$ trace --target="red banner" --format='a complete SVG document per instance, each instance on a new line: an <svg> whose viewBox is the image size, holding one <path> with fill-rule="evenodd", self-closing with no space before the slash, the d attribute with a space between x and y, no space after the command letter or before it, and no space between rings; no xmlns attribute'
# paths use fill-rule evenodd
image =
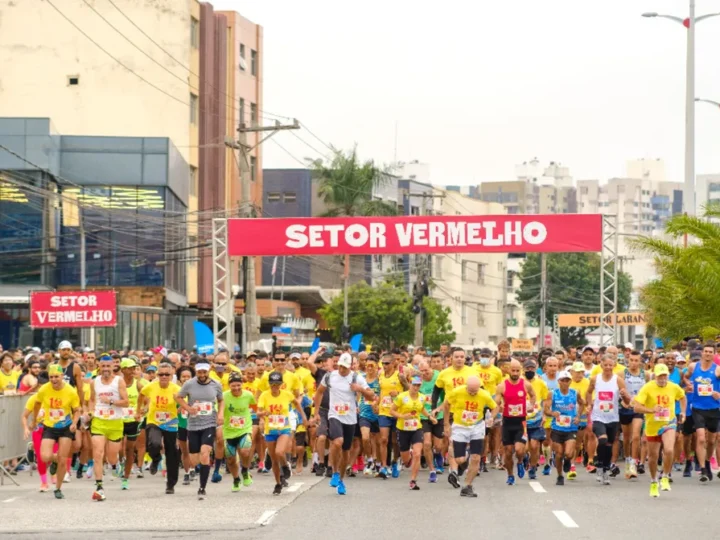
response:
<svg viewBox="0 0 720 540"><path fill-rule="evenodd" d="M30 326L34 328L102 327L114 327L117 323L117 309L116 292L111 290L102 291L62 291L54 292L36 291L31 293L30 302Z"/></svg>
<svg viewBox="0 0 720 540"><path fill-rule="evenodd" d="M379 254L486 252L599 252L602 246L602 216L598 214L560 214L554 215L428 216L314 218L228 219L228 247L230 255L257 256L280 255Z"/></svg>

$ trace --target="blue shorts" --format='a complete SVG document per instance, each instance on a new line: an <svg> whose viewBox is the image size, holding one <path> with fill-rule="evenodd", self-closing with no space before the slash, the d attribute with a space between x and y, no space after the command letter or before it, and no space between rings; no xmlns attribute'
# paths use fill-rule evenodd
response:
<svg viewBox="0 0 720 540"><path fill-rule="evenodd" d="M377 419L373 420L368 419L361 416L358 423L360 428L364 427L369 428L371 433L379 433L379 423Z"/></svg>
<svg viewBox="0 0 720 540"><path fill-rule="evenodd" d="M267 443L272 443L277 442L279 437L284 435L291 436L291 429L283 429L281 430L272 430L264 436Z"/></svg>
<svg viewBox="0 0 720 540"><path fill-rule="evenodd" d="M247 433L238 437L229 439L225 439L224 443L225 447L225 456L229 456L232 457L236 455L239 449L247 449L251 448L252 444L252 433Z"/></svg>
<svg viewBox="0 0 720 540"><path fill-rule="evenodd" d="M391 431L395 426L397 421L395 418L388 416L384 416L380 415L382 416L378 416L378 424L380 428L391 428Z"/></svg>
<svg viewBox="0 0 720 540"><path fill-rule="evenodd" d="M544 427L540 425L536 427L528 427L527 430L528 440L544 441L546 438L546 433Z"/></svg>

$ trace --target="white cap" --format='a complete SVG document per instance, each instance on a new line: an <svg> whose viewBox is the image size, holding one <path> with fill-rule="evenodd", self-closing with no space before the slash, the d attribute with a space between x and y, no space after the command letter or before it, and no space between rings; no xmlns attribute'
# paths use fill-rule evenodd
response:
<svg viewBox="0 0 720 540"><path fill-rule="evenodd" d="M562 370L564 371L560 371L557 375L557 378L558 380L563 379L570 379L572 378L570 374L567 370Z"/></svg>
<svg viewBox="0 0 720 540"><path fill-rule="evenodd" d="M72 345L70 341L64 340L65 341L61 341L58 346L58 350L67 349L72 349Z"/></svg>
<svg viewBox="0 0 720 540"><path fill-rule="evenodd" d="M299 359L301 358L301 354L296 352L290 354L289 359Z"/></svg>
<svg viewBox="0 0 720 540"><path fill-rule="evenodd" d="M208 371L210 370L210 366L207 362L203 362L195 365L195 369L196 371L203 370Z"/></svg>
<svg viewBox="0 0 720 540"><path fill-rule="evenodd" d="M26 363L32 358L36 356L36 354L34 353L28 353L24 358L24 363Z"/></svg>
<svg viewBox="0 0 720 540"><path fill-rule="evenodd" d="M625 348L634 349L633 344L629 342L626 342L624 346Z"/></svg>
<svg viewBox="0 0 720 540"><path fill-rule="evenodd" d="M32 347L31 350L32 351L36 354L41 354L41 349L38 347Z"/></svg>
<svg viewBox="0 0 720 540"><path fill-rule="evenodd" d="M351 368L352 364L352 356L348 353L343 353L340 357L338 362L338 366L346 367L347 368Z"/></svg>

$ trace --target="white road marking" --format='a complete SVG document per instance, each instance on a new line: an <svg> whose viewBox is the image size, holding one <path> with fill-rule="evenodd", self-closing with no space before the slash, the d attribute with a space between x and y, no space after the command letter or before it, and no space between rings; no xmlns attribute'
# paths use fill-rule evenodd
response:
<svg viewBox="0 0 720 540"><path fill-rule="evenodd" d="M535 493L546 493L546 491L539 482L535 481L529 481L528 484L532 489Z"/></svg>
<svg viewBox="0 0 720 540"><path fill-rule="evenodd" d="M10 498L3 501L5 503L9 503L13 502L18 499L16 498L12 497L14 498Z"/></svg>
<svg viewBox="0 0 720 540"><path fill-rule="evenodd" d="M557 518L565 527L570 528L579 528L578 524L571 518L567 512L563 511L553 511L553 513Z"/></svg>
<svg viewBox="0 0 720 540"><path fill-rule="evenodd" d="M277 513L277 510L269 510L264 512L261 516L256 522L259 526L264 526L268 525L270 521L274 518Z"/></svg>
<svg viewBox="0 0 720 540"><path fill-rule="evenodd" d="M294 483L294 484L290 486L286 489L283 491L290 492L295 492L299 490L300 488L304 483L302 482L297 482L299 483Z"/></svg>

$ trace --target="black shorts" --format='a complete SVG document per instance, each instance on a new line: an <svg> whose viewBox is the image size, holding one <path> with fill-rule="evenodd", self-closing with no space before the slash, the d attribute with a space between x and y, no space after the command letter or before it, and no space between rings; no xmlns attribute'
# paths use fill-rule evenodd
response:
<svg viewBox="0 0 720 540"><path fill-rule="evenodd" d="M70 426L63 428L55 428L44 426L43 429L42 440L53 440L59 442L59 438L67 438L75 441L75 433L70 432Z"/></svg>
<svg viewBox="0 0 720 540"><path fill-rule="evenodd" d="M305 447L306 445L306 437L307 433L305 432L299 432L301 433L296 432L295 435L295 445L298 447Z"/></svg>
<svg viewBox="0 0 720 540"><path fill-rule="evenodd" d="M453 449L453 454L457 460L459 456L460 458L465 457L469 445L469 455L482 455L484 450L484 439L475 439L477 440L472 440L468 443L464 442L452 441Z"/></svg>
<svg viewBox="0 0 720 540"><path fill-rule="evenodd" d="M644 415L640 413L634 413L632 414L619 414L620 424L624 426L629 425L633 422L633 420L637 419L644 420Z"/></svg>
<svg viewBox="0 0 720 540"><path fill-rule="evenodd" d="M370 429L370 433L374 433L375 434L379 433L379 424L376 418L374 421L360 416L358 424L361 429L365 427Z"/></svg>
<svg viewBox="0 0 720 540"><path fill-rule="evenodd" d="M347 452L352 446L352 445L355 434L356 424L343 424L337 418L329 419L329 433L328 438L332 441L342 438L343 440L342 449Z"/></svg>
<svg viewBox="0 0 720 540"><path fill-rule="evenodd" d="M691 414L690 416L686 416L685 420L682 426L682 434L685 436L692 436L696 431L693 417Z"/></svg>
<svg viewBox="0 0 720 540"><path fill-rule="evenodd" d="M188 433L187 428L183 428L179 427L178 430L177 440L179 441L186 442L188 439Z"/></svg>
<svg viewBox="0 0 720 540"><path fill-rule="evenodd" d="M712 434L717 433L718 429L718 422L720 419L720 410L718 409L705 410L701 409L692 409L692 418L694 422L695 429L705 429Z"/></svg>
<svg viewBox="0 0 720 540"><path fill-rule="evenodd" d="M398 430L398 442L399 448L401 452L405 452L409 451L412 446L416 444L423 444L423 432L420 428L419 430L411 431Z"/></svg>
<svg viewBox="0 0 720 540"><path fill-rule="evenodd" d="M552 442L558 444L563 445L567 442L576 440L577 436L577 432L573 431L574 432L565 432L554 430L552 429L550 437Z"/></svg>
<svg viewBox="0 0 720 540"><path fill-rule="evenodd" d="M252 425L255 426L259 426L259 419L260 418L256 417L252 419Z"/></svg>
<svg viewBox="0 0 720 540"><path fill-rule="evenodd" d="M526 443L525 424L525 417L503 417L502 424L502 430L501 434L502 444L505 446L512 446L518 443Z"/></svg>
<svg viewBox="0 0 720 540"><path fill-rule="evenodd" d="M444 436L443 420L440 420L434 424L428 419L422 419L422 429L423 433L431 433L434 438L442 439Z"/></svg>
<svg viewBox="0 0 720 540"><path fill-rule="evenodd" d="M592 430L594 435L599 439L606 435L608 444L613 444L618 434L620 423L616 422L605 423L597 421L592 421Z"/></svg>
<svg viewBox="0 0 720 540"><path fill-rule="evenodd" d="M319 413L320 421L317 427L316 435L319 437L327 437L329 434L329 427L328 416L329 410L327 409L320 408Z"/></svg>
<svg viewBox="0 0 720 540"><path fill-rule="evenodd" d="M123 433L124 437L131 441L135 441L138 437L140 433L140 422L130 422L124 423L123 429Z"/></svg>
<svg viewBox="0 0 720 540"><path fill-rule="evenodd" d="M195 454L200 453L202 446L214 446L216 434L216 427L210 427L195 431L188 430L188 450L190 454Z"/></svg>

